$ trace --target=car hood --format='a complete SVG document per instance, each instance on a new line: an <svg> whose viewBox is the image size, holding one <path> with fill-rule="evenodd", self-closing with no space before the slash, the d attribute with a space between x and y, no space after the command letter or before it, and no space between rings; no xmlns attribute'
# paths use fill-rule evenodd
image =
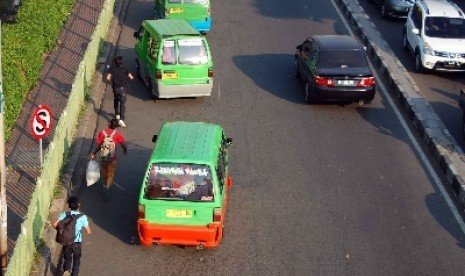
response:
<svg viewBox="0 0 465 276"><path fill-rule="evenodd" d="M343 77L347 76L354 77L362 77L371 76L373 75L370 69L368 68L317 68L316 73L316 74L320 76L337 77Z"/></svg>
<svg viewBox="0 0 465 276"><path fill-rule="evenodd" d="M465 52L465 50L463 46L465 43L465 39L461 38L460 39L456 38L437 38L427 37L429 38L424 41L426 42L436 51L450 52L457 53L461 53Z"/></svg>

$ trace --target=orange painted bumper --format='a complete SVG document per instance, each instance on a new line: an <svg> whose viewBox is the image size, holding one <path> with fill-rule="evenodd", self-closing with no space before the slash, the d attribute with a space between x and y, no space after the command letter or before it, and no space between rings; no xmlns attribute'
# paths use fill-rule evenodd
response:
<svg viewBox="0 0 465 276"><path fill-rule="evenodd" d="M201 245L207 248L217 247L222 239L223 233L223 222L218 222L212 223L207 226L189 226L169 225L165 225L150 223L144 220L138 220L137 223L139 238L142 245L149 246L155 243L158 244L166 244L179 245L196 246Z"/></svg>

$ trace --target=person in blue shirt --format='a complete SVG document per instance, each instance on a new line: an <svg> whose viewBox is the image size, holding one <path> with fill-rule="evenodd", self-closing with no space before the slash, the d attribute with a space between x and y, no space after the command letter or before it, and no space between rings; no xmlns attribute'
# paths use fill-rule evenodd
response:
<svg viewBox="0 0 465 276"><path fill-rule="evenodd" d="M63 252L64 258L63 267L64 275L70 275L77 276L79 272L80 260L82 251L81 248L82 238L82 234L81 230L84 228L87 234L91 234L91 230L89 224L87 216L83 214L83 215L79 217L76 223L75 238L74 243L70 245L63 246ZM68 205L70 209L71 215L81 214L79 210L80 208L80 204L77 197L70 197L68 200ZM58 223L66 217L66 212L62 212L59 216L57 220L53 225L56 230ZM72 266L72 274L71 271L71 264Z"/></svg>

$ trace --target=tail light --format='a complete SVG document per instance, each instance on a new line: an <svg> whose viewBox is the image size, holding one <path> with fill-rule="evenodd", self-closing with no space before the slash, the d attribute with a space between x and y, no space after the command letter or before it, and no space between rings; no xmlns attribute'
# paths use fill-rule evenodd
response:
<svg viewBox="0 0 465 276"><path fill-rule="evenodd" d="M138 219L144 219L145 217L145 206L143 205L138 205Z"/></svg>
<svg viewBox="0 0 465 276"><path fill-rule="evenodd" d="M222 208L214 208L213 219L216 222L220 222L222 219Z"/></svg>
<svg viewBox="0 0 465 276"><path fill-rule="evenodd" d="M211 14L211 10L212 9L208 8L207 13L208 16L212 15Z"/></svg>
<svg viewBox="0 0 465 276"><path fill-rule="evenodd" d="M169 14L169 10L167 9L165 9L165 16L168 16Z"/></svg>
<svg viewBox="0 0 465 276"><path fill-rule="evenodd" d="M156 73L156 79L162 79L162 74L161 70L157 70Z"/></svg>
<svg viewBox="0 0 465 276"><path fill-rule="evenodd" d="M213 78L213 68L210 67L208 70L208 76L209 78Z"/></svg>
<svg viewBox="0 0 465 276"><path fill-rule="evenodd" d="M228 177L227 180L227 184L228 188L232 186L232 181L231 177Z"/></svg>
<svg viewBox="0 0 465 276"><path fill-rule="evenodd" d="M374 86L375 84L375 78L373 77L369 77L367 78L363 78L358 82L357 86L361 87Z"/></svg>
<svg viewBox="0 0 465 276"><path fill-rule="evenodd" d="M331 87L336 85L332 79L318 76L314 76L314 81L317 85L324 86L329 86Z"/></svg>

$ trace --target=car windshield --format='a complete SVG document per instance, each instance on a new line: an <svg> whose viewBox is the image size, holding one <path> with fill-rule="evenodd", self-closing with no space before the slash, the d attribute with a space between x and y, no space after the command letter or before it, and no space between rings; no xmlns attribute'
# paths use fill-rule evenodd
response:
<svg viewBox="0 0 465 276"><path fill-rule="evenodd" d="M365 58L364 53L361 49L333 49L329 50L324 50L320 52L319 59L319 67L324 68L360 68L367 67L367 63Z"/></svg>
<svg viewBox="0 0 465 276"><path fill-rule="evenodd" d="M169 0L168 2L172 4L203 4L208 4L209 0Z"/></svg>
<svg viewBox="0 0 465 276"><path fill-rule="evenodd" d="M205 41L201 39L178 39L179 61L180 64L208 64L208 54L206 46Z"/></svg>
<svg viewBox="0 0 465 276"><path fill-rule="evenodd" d="M156 163L152 164L148 173L145 188L144 198L154 200L160 199L161 200L200 201L213 201L214 195L213 185L211 171L207 165L168 163Z"/></svg>
<svg viewBox="0 0 465 276"><path fill-rule="evenodd" d="M425 17L424 31L426 36L440 38L465 38L465 20L460 18L435 17Z"/></svg>

